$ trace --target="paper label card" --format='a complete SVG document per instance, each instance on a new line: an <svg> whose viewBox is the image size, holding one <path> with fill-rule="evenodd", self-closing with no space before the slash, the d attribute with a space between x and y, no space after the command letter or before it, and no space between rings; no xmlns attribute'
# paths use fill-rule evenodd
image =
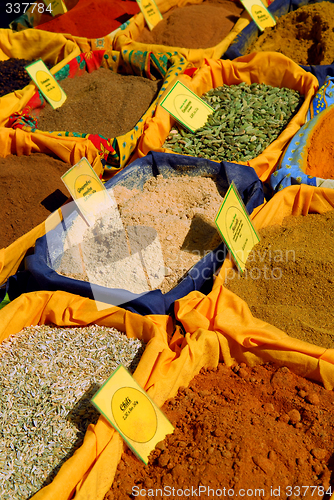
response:
<svg viewBox="0 0 334 500"><path fill-rule="evenodd" d="M213 113L214 109L210 106L181 82L177 81L165 97L161 102L160 105L185 127L192 132L194 132L198 129L204 126L207 121L209 115Z"/></svg>
<svg viewBox="0 0 334 500"><path fill-rule="evenodd" d="M67 12L67 8L63 0L43 0L46 6L49 7L51 4L51 12L52 16L56 16L56 15L65 13Z"/></svg>
<svg viewBox="0 0 334 500"><path fill-rule="evenodd" d="M71 195L82 215L89 225L93 225L99 215L112 207L114 207L116 203L110 196L108 192L90 164L87 158L83 157L79 162L68 170L61 178Z"/></svg>
<svg viewBox="0 0 334 500"><path fill-rule="evenodd" d="M216 225L238 268L243 274L248 256L252 249L260 240L260 238L252 224L246 209L241 199L236 187L232 182L225 196L221 206L215 219Z"/></svg>
<svg viewBox="0 0 334 500"><path fill-rule="evenodd" d="M144 17L149 29L152 30L163 18L162 14L161 13L154 0L136 0L139 7Z"/></svg>
<svg viewBox="0 0 334 500"><path fill-rule="evenodd" d="M261 31L268 27L272 27L276 25L276 21L274 17L263 3L261 0L241 0L241 2Z"/></svg>
<svg viewBox="0 0 334 500"><path fill-rule="evenodd" d="M120 434L135 454L147 465L149 455L155 447L157 443L163 440L167 434L173 433L174 428L167 418L149 397L123 365L120 365L113 373L92 398L91 402L98 410L112 425Z"/></svg>
<svg viewBox="0 0 334 500"><path fill-rule="evenodd" d="M64 103L66 99L66 95L65 93L49 70L41 59L36 61L29 65L25 66L26 70L34 82L38 87L50 104L54 109L60 107Z"/></svg>

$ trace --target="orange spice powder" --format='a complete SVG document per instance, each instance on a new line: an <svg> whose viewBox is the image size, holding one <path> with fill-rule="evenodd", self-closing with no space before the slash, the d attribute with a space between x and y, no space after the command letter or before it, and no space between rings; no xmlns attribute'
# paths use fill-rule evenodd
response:
<svg viewBox="0 0 334 500"><path fill-rule="evenodd" d="M333 106L322 112L323 117L319 119L308 142L308 149L306 174L326 179L334 179L334 137L333 133L334 127L334 106Z"/></svg>

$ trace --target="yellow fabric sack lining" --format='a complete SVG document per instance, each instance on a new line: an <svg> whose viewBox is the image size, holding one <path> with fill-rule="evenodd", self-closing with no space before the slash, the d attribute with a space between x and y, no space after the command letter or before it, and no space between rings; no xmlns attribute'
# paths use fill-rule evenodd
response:
<svg viewBox="0 0 334 500"><path fill-rule="evenodd" d="M43 59L43 61L54 65L51 71L53 75L73 58L80 54L80 49L76 43L72 40L68 39L61 34L51 33L30 29L15 33L8 29L0 29L0 60L3 61L12 58L18 58L32 60ZM24 107L36 91L35 83L31 83L24 88L8 94L0 98L0 127L5 126L9 116Z"/></svg>
<svg viewBox="0 0 334 500"><path fill-rule="evenodd" d="M193 91L200 96L211 89L225 84L230 85L236 85L242 82L250 83L263 83L273 86L290 88L298 91L306 97L299 110L276 140L271 143L259 156L246 162L236 162L253 167L261 180L266 182L274 170L285 146L304 123L310 102L318 88L318 81L316 77L302 69L290 59L281 54L273 52L262 52L243 56L232 61L226 60L206 60L203 66L199 68L192 78L184 74L180 79ZM162 147L175 121L162 107L158 106L154 116L147 123L137 147L137 157L145 156L150 150L174 153L169 149ZM167 92L175 82L171 82Z"/></svg>
<svg viewBox="0 0 334 500"><path fill-rule="evenodd" d="M33 247L37 239L46 233L46 223L48 230L55 228L62 218L61 209L59 209L48 217L47 222L43 222L19 238L6 248L0 249L0 285L6 282L9 277L17 271L29 248ZM59 144L54 140L49 142L49 146L54 146L54 149L41 148L38 151L45 153L55 153L60 159L73 165L79 161L83 156L87 157L98 176L102 175L103 167L99 157L90 145L86 139L83 143L73 143L74 141L68 141L67 148L65 146L66 142ZM10 134L12 141L22 134L26 134L21 145L16 150L21 154L31 155L32 145L25 140L27 134L22 131L17 129ZM37 134L30 134L35 136L37 145L43 144L43 138ZM2 143L2 134L0 128L0 143Z"/></svg>
<svg viewBox="0 0 334 500"><path fill-rule="evenodd" d="M228 34L220 43L213 47L204 49L191 49L183 47L178 47L156 44L148 44L137 42L136 41L146 24L143 14L140 12L131 19L129 24L126 28L115 33L113 44L114 50L140 51L165 52L177 52L186 58L190 62L197 64L201 64L205 58L219 59L226 51L235 38L250 22L250 17L248 13L244 11L232 29ZM186 5L197 4L203 3L203 0L161 0L156 2L161 14L165 13L173 7L181 8Z"/></svg>

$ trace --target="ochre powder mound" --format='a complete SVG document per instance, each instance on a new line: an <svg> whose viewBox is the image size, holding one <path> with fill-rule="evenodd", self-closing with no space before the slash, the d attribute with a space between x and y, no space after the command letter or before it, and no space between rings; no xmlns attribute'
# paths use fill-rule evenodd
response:
<svg viewBox="0 0 334 500"><path fill-rule="evenodd" d="M248 258L243 277L232 269L227 276L226 287L247 302L254 316L273 325L282 330L292 337L326 348L334 348L334 324L333 307L334 285L334 209L323 214L309 214L305 216L291 216L284 219L282 226L271 226L260 231L261 241L253 249Z"/></svg>
<svg viewBox="0 0 334 500"><path fill-rule="evenodd" d="M152 31L145 27L136 41L148 44L156 44L193 49L214 47L224 39L231 30L243 11L243 8L238 6L235 2L228 0L218 0L214 1L205 1L201 4L197 5L187 5L183 7L171 9L163 15L163 20L158 23Z"/></svg>
<svg viewBox="0 0 334 500"><path fill-rule="evenodd" d="M294 374L286 367L279 368L268 364L251 368L242 363L231 369L220 363L217 370L203 371L193 379L188 389L180 389L176 397L166 402L162 409L175 428L174 433L167 436L150 455L148 467L139 461L129 449L124 452L111 487L104 500L124 500L132 498L197 498L248 498L261 500L284 499L321 500L331 484L333 439L332 413L334 406L334 393Z"/></svg>
<svg viewBox="0 0 334 500"><path fill-rule="evenodd" d="M277 19L277 23L275 27L265 29L263 34L248 48L247 53L259 51L273 51L281 53L295 61L296 63L304 65L323 65L332 64L334 60L334 4L330 2L318 2L320 3L306 5Z"/></svg>

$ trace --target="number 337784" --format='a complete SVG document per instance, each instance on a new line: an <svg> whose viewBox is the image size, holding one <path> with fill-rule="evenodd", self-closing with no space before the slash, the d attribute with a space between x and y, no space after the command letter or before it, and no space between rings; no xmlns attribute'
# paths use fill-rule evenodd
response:
<svg viewBox="0 0 334 500"><path fill-rule="evenodd" d="M41 13L48 12L52 15L52 8L51 3L47 5L43 3L39 3L35 2L36 3L6 3L6 13L24 14L31 5L32 9L31 7L31 13L36 12Z"/></svg>

